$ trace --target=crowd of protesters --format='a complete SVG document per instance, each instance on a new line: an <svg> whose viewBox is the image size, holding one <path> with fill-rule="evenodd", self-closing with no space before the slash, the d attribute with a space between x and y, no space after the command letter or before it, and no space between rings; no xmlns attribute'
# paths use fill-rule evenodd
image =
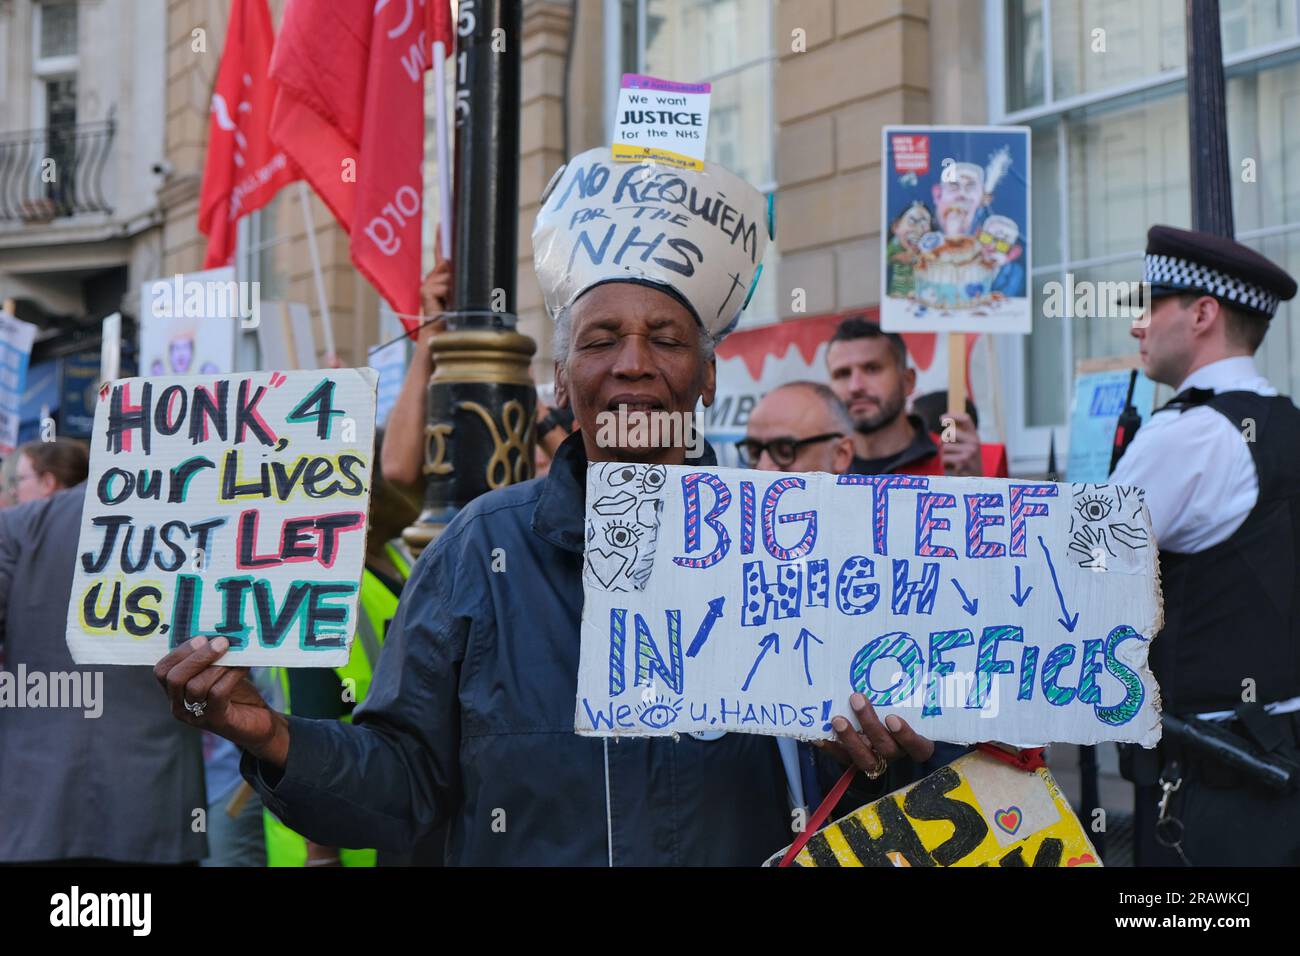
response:
<svg viewBox="0 0 1300 956"><path fill-rule="evenodd" d="M440 261L421 286L425 323L398 399L377 444L357 631L348 665L330 670L243 669L223 662L228 640L197 638L171 651L153 668L105 667L102 713L89 720L73 709L0 708L0 863L52 862L309 866L435 864L755 864L790 840L790 807L816 807L846 766L857 772L836 810L841 813L913 781L967 749L927 739L894 714L882 721L862 694L851 694L830 722L836 738L811 744L744 734L606 741L573 733L588 463L717 464L713 448L604 446L596 439L598 416L630 406L689 417L717 396L716 343L736 326L724 270L678 289L674 279L554 270L575 240L549 221L546 203L534 234L538 271L556 329L554 383L538 389L536 479L491 492L464 508L416 562L401 543L401 533L417 516L424 451L425 400L450 282L449 266ZM1297 616L1282 598L1296 574L1293 446L1272 436L1300 434L1300 413L1256 374L1252 358L1280 301L1295 295L1296 284L1277 267L1235 243L1157 226L1146 268L1157 279L1171 258L1183 264L1157 284L1149 322L1133 330L1151 377L1183 389L1137 440L1122 465L1125 480L1147 489L1166 583L1166 620L1197 641L1203 629L1185 608L1220 575L1259 591L1243 534L1275 559L1277 590L1259 594L1252 613L1272 613L1278 642L1297 633ZM825 347L825 381L780 382L753 407L737 451L746 467L771 471L1005 477L1006 449L979 441L974 408L948 414L943 398L919 398L905 342L861 315L842 320ZM88 465L83 443L59 439L24 444L0 466L0 621L6 669L96 675L72 662L64 636ZM1212 770L1193 762L1198 803L1177 810L1201 825L1187 843L1202 862L1295 862L1293 833L1226 841L1204 821L1235 805L1243 828L1284 815L1293 798L1253 793L1242 779L1212 784ZM1293 662L1266 671L1268 706L1227 712L1225 726L1244 728L1283 756L1296 752L1300 705ZM1181 526L1199 512L1174 508L1153 472L1176 463L1167 444L1176 431L1204 461L1186 495L1204 497L1214 474L1237 475L1217 498L1212 522ZM1166 655L1156 669L1205 689L1196 706L1222 702L1221 666L1198 668ZM1252 449L1221 418L1243 410L1278 427ZM1132 776L1151 812L1166 769ZM1206 285L1210 260L1235 267L1237 285ZM1277 657L1275 645L1242 634L1233 652ZM758 193L736 179L726 185L733 202L761 208ZM485 562L497 548L510 552L511 574L492 575Z"/></svg>

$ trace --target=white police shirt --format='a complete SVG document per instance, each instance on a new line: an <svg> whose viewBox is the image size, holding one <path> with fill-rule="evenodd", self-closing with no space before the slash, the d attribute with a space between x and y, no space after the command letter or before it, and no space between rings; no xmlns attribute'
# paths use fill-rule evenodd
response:
<svg viewBox="0 0 1300 956"><path fill-rule="evenodd" d="M1194 407L1181 412L1175 409L1158 412L1144 422L1109 480L1110 484L1142 486L1159 550L1195 554L1226 540L1242 525L1258 499L1258 477L1246 438L1251 437L1249 426L1231 422L1225 415L1209 407ZM1209 389L1215 392L1249 391L1270 397L1279 394L1258 371L1252 357L1238 356L1213 362L1196 370L1177 389L1178 394L1189 388Z"/></svg>

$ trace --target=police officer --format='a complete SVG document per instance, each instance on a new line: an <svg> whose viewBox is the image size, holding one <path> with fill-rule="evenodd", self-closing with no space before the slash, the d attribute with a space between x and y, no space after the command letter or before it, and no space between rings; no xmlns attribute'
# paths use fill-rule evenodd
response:
<svg viewBox="0 0 1300 956"><path fill-rule="evenodd" d="M1150 655L1166 714L1213 721L1255 753L1295 760L1300 730L1300 411L1260 374L1253 360L1280 302L1296 295L1296 281L1268 259L1231 239L1157 225L1149 230L1143 279L1150 284L1148 311L1132 330L1148 377L1178 392L1137 434L1109 480L1144 488L1160 558L1165 620ZM1300 794L1275 792L1222 762L1208 760L1167 731L1158 752L1133 752L1132 777L1137 785L1136 852L1138 865L1300 865Z"/></svg>

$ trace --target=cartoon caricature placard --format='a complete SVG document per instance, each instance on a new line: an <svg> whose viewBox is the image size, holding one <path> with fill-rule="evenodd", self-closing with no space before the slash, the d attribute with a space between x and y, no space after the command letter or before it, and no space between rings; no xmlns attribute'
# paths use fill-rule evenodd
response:
<svg viewBox="0 0 1300 956"><path fill-rule="evenodd" d="M885 330L900 332L1030 332L1030 135L1028 127L886 127L882 130L881 325Z"/></svg>

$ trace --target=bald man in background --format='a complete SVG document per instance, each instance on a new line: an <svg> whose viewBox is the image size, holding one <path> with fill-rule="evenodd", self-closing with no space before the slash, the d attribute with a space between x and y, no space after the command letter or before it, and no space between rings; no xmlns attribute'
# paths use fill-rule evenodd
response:
<svg viewBox="0 0 1300 956"><path fill-rule="evenodd" d="M828 386L810 381L797 381L780 386L767 393L752 411L748 421L746 439L736 443L742 466L762 470L789 472L824 472L837 475L847 473L854 456L853 434L854 424L847 410Z"/></svg>

